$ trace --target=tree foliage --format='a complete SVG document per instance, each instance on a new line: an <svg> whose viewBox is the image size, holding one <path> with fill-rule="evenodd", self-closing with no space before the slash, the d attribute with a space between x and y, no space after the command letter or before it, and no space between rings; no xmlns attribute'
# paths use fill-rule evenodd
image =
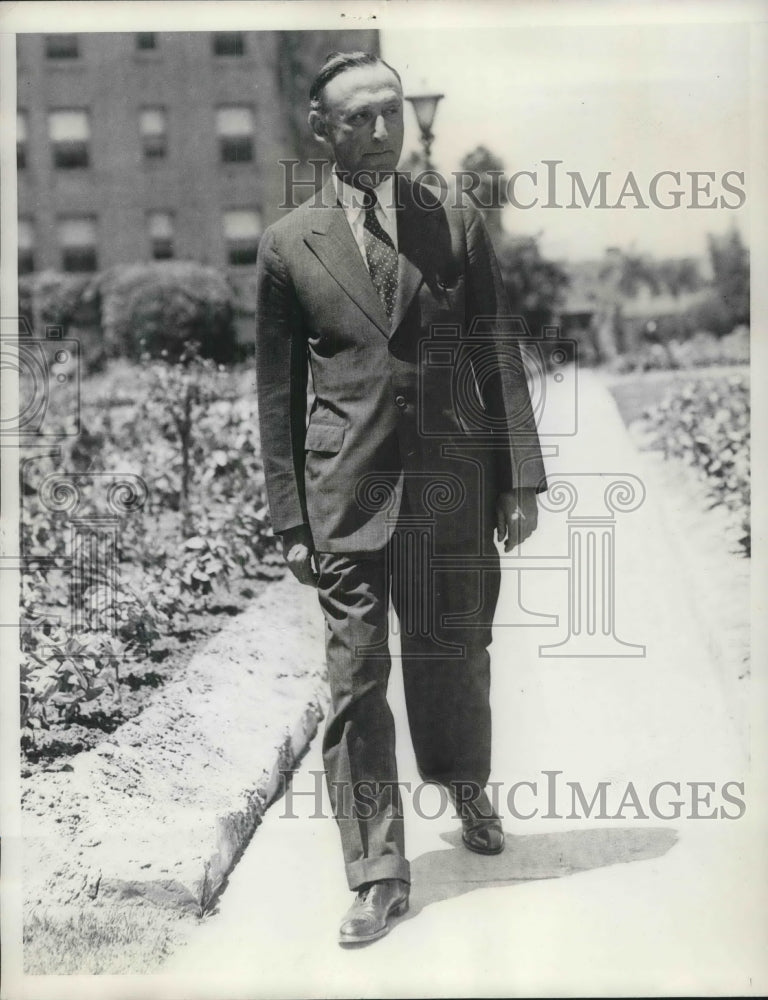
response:
<svg viewBox="0 0 768 1000"><path fill-rule="evenodd" d="M692 257L667 258L657 259L651 255L632 251L626 251L614 256L611 261L604 264L600 271L600 279L606 281L615 281L617 291L624 297L635 298L644 287L655 296L667 293L676 298L685 292L697 291L704 283L698 261Z"/></svg>
<svg viewBox="0 0 768 1000"><path fill-rule="evenodd" d="M474 174L477 182L473 187L473 197L483 213L487 227L495 240L501 235L501 211L508 202L506 195L506 180L503 161L485 146L480 145L466 155L461 162L461 169Z"/></svg>
<svg viewBox="0 0 768 1000"><path fill-rule="evenodd" d="M713 286L728 315L731 328L740 324L750 325L750 256L738 230L734 227L727 233L721 236L710 234L708 238L708 246L713 275Z"/></svg>
<svg viewBox="0 0 768 1000"><path fill-rule="evenodd" d="M543 326L552 323L554 316L562 302L569 279L565 271L557 262L547 259L541 252L537 236L511 236L503 232L501 225L501 210L507 203L503 160L482 144L467 154L461 162L462 169L477 174L478 182L473 187L473 197L483 215L495 247L505 289L513 313L524 317L535 336Z"/></svg>
<svg viewBox="0 0 768 1000"><path fill-rule="evenodd" d="M551 323L563 298L569 280L565 271L559 264L544 257L540 250L537 237L531 236L511 237L506 235L497 249L497 255L504 285L512 312L525 318L532 332L537 335L542 327Z"/></svg>

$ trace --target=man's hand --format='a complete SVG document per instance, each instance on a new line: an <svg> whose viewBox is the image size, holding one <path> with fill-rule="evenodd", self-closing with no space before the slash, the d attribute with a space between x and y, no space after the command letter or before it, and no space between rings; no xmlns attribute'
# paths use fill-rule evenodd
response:
<svg viewBox="0 0 768 1000"><path fill-rule="evenodd" d="M524 487L513 491L499 494L496 503L496 524L498 541L504 544L504 551L507 553L527 539L537 527L538 507L535 487Z"/></svg>
<svg viewBox="0 0 768 1000"><path fill-rule="evenodd" d="M313 565L314 549L311 533L307 525L303 524L285 531L281 535L284 558L289 568L298 581L302 584L315 587L318 581L318 575Z"/></svg>

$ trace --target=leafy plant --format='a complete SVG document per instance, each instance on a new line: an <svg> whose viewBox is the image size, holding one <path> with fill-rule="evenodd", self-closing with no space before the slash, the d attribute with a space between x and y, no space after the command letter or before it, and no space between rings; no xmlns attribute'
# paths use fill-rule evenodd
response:
<svg viewBox="0 0 768 1000"><path fill-rule="evenodd" d="M750 491L750 397L747 376L731 375L726 378L702 379L688 382L668 395L662 403L645 414L646 428L653 433L653 445L662 451L665 458L679 460L695 468L706 482L712 506L724 506L728 510L737 533L738 544L748 556L751 552Z"/></svg>
<svg viewBox="0 0 768 1000"><path fill-rule="evenodd" d="M83 430L79 437L63 437L59 455L40 456L34 452L22 462L22 586L23 646L22 719L28 728L70 725L84 705L105 694L119 697L119 663L172 637L188 638L190 616L216 603L237 579L279 576L284 572L267 511L250 370L225 370L199 355L194 347L176 361L146 358L139 366L120 362L95 378L99 396L89 392L89 379L84 384ZM96 489L98 473L141 475L149 488L146 508L120 517L117 534L118 582L95 566L74 594L75 610L82 612L89 627L72 638L86 647L75 652L63 627L73 602L71 524L66 514L45 508L39 495L46 476L65 470L80 473L78 516L102 516ZM71 417L66 400L51 397L50 425L65 429ZM133 398L129 411L123 400L127 387Z"/></svg>
<svg viewBox="0 0 768 1000"><path fill-rule="evenodd" d="M196 431L204 412L221 393L224 370L209 360L199 357L195 344L186 344L178 362L174 364L153 362L146 354L143 359L146 384L146 400L142 415L144 419L154 423L164 436L178 444L180 461L179 484L179 504L182 516L182 530L186 535L189 531L190 497L194 440Z"/></svg>
<svg viewBox="0 0 768 1000"><path fill-rule="evenodd" d="M70 635L62 626L25 630L21 668L21 725L33 728L46 728L54 721L69 721L76 715L82 705L97 698L106 691L111 691L115 699L119 699L118 678L119 666L125 655L125 647L119 639L110 636L81 634Z"/></svg>

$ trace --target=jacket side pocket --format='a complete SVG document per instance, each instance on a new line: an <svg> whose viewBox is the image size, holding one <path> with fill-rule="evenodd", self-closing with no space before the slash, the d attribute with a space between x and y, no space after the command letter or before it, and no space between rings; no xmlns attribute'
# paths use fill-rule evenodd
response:
<svg viewBox="0 0 768 1000"><path fill-rule="evenodd" d="M310 423L306 433L305 444L305 450L321 453L332 454L338 453L341 448L345 434L345 428L341 426L318 423Z"/></svg>

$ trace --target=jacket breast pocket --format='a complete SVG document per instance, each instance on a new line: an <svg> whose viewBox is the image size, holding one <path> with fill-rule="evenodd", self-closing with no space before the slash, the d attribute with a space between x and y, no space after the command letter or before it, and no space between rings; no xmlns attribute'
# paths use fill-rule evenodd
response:
<svg viewBox="0 0 768 1000"><path fill-rule="evenodd" d="M345 427L336 425L317 423L311 423L307 429L305 441L305 450L315 452L329 454L335 454L340 451L345 435Z"/></svg>

